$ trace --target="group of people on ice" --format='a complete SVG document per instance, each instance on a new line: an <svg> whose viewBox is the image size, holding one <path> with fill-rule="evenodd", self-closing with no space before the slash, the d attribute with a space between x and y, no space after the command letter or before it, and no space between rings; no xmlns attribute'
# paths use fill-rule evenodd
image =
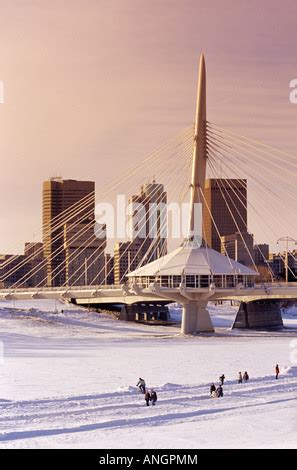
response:
<svg viewBox="0 0 297 470"><path fill-rule="evenodd" d="M218 398L223 397L223 387L225 379L225 375L223 374L219 377L220 383L218 387L216 387L214 383L211 384L210 389L210 396L213 398Z"/></svg>
<svg viewBox="0 0 297 470"><path fill-rule="evenodd" d="M214 383L211 384L210 389L210 396L213 398L218 398L223 397L224 393L223 392L223 387L225 379L225 375L223 374L219 377L220 383L218 387L216 387ZM243 375L241 371L238 374L238 384L247 383L249 379L249 375L247 371L245 371ZM280 372L279 366L280 365L276 364L275 369L275 377L277 380Z"/></svg>
<svg viewBox="0 0 297 470"><path fill-rule="evenodd" d="M136 386L138 386L142 394L143 393L144 394L144 398L147 406L149 406L150 401L152 405L153 406L156 404L157 400L157 394L155 390L153 389L150 390L150 391L146 388L146 384L144 379L140 378Z"/></svg>
<svg viewBox="0 0 297 470"><path fill-rule="evenodd" d="M242 384L244 380L245 383L247 383L249 379L249 376L246 370L242 376L242 372L239 372L238 379L238 383L241 384Z"/></svg>
<svg viewBox="0 0 297 470"><path fill-rule="evenodd" d="M146 386L145 380L140 377L136 385L140 390L143 395L144 393L144 397L147 407L151 403L153 407L156 404L157 400L157 392L153 389L149 390ZM225 375L223 374L219 377L220 383L216 388L214 383L211 384L210 389L210 396L213 398L220 398L224 396L223 387L225 379ZM247 383L249 380L249 375L246 370L242 375L241 371L238 374L238 384ZM280 372L278 363L275 367L275 377L277 380Z"/></svg>
<svg viewBox="0 0 297 470"><path fill-rule="evenodd" d="M210 387L210 396L213 398L218 398L223 397L223 390L222 385L219 385L217 388L213 382Z"/></svg>

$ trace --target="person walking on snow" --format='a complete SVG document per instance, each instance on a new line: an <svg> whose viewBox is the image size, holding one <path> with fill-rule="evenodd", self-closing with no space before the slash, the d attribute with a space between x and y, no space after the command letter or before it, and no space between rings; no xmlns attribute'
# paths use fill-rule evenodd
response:
<svg viewBox="0 0 297 470"><path fill-rule="evenodd" d="M278 364L276 364L275 371L276 377L274 378L278 379L278 376L280 372Z"/></svg>
<svg viewBox="0 0 297 470"><path fill-rule="evenodd" d="M218 398L223 397L223 389L221 385L220 384L217 388L216 393Z"/></svg>
<svg viewBox="0 0 297 470"><path fill-rule="evenodd" d="M219 378L219 379L221 383L222 386L224 384L225 376L223 373Z"/></svg>
<svg viewBox="0 0 297 470"><path fill-rule="evenodd" d="M141 392L141 393L145 393L145 391L146 385L144 380L145 379L139 378L139 380L137 384L135 385L138 386Z"/></svg>
<svg viewBox="0 0 297 470"><path fill-rule="evenodd" d="M214 391L215 393L216 391L216 387L213 382L210 387L210 396L214 396L212 395Z"/></svg>
<svg viewBox="0 0 297 470"><path fill-rule="evenodd" d="M151 397L149 392L147 389L145 392L145 398L144 396L147 406L149 406L149 402Z"/></svg>
<svg viewBox="0 0 297 470"><path fill-rule="evenodd" d="M242 375L241 371L240 373L239 371L238 382L240 384L242 384L242 379L243 381Z"/></svg>
<svg viewBox="0 0 297 470"><path fill-rule="evenodd" d="M150 399L151 401L153 406L154 406L157 400L157 396L156 392L152 389L151 388Z"/></svg>
<svg viewBox="0 0 297 470"><path fill-rule="evenodd" d="M248 371L245 371L243 377L244 382L247 383L248 379L249 381L249 376L247 372Z"/></svg>

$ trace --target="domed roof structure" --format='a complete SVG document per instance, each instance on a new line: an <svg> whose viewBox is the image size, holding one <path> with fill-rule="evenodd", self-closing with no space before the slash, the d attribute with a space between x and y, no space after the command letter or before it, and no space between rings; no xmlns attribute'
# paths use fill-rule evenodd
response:
<svg viewBox="0 0 297 470"><path fill-rule="evenodd" d="M165 276L200 275L212 276L213 275L230 275L255 276L259 274L252 269L226 256L221 254L205 245L198 247L197 245L189 243L185 240L182 245L170 253L133 271L128 274L129 278L156 276L154 277Z"/></svg>

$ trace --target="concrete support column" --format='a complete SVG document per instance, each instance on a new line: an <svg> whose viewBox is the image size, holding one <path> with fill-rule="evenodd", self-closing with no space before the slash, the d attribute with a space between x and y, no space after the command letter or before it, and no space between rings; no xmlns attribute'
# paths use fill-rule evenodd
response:
<svg viewBox="0 0 297 470"><path fill-rule="evenodd" d="M274 299L264 299L262 300L258 300L247 302L241 302L240 307L237 314L234 322L232 328L256 329L259 328L278 328L283 327L283 323L281 309L282 304L280 300Z"/></svg>
<svg viewBox="0 0 297 470"><path fill-rule="evenodd" d="M210 317L208 310L206 309L207 305L207 301L203 300L191 300L183 304L182 319L182 323L181 330L182 334L192 334L202 332L214 332L214 330Z"/></svg>

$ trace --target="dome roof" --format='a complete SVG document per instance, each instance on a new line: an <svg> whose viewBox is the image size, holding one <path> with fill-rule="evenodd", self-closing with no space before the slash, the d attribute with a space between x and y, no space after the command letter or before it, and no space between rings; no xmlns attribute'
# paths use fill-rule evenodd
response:
<svg viewBox="0 0 297 470"><path fill-rule="evenodd" d="M182 245L170 253L131 272L126 276L131 277L151 276L194 275L247 275L254 276L259 274L256 271L221 254L205 245L199 247L183 243Z"/></svg>

